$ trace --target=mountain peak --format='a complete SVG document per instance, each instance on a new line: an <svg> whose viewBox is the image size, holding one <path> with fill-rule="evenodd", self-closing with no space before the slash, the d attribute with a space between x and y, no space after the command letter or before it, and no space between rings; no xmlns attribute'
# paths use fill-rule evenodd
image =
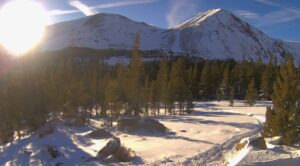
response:
<svg viewBox="0 0 300 166"><path fill-rule="evenodd" d="M226 10L219 8L215 8L217 9L211 9L205 12L201 12L197 14L197 15L180 24L175 26L174 29L180 29L188 27L193 27L198 26L203 22L208 19L212 17L229 17L234 15L230 12Z"/></svg>
<svg viewBox="0 0 300 166"><path fill-rule="evenodd" d="M102 13L76 20L53 25L47 29L45 40L43 44L42 49L46 51L60 50L65 48L76 47L90 48L99 50L108 49L130 50L133 46L136 33L140 33L141 42L140 49L147 51L158 50L164 52L169 52L169 51L207 58L223 59L230 58L240 60L244 58L254 60L260 58L266 61L271 54L279 58L282 57L282 53L288 51L296 55L298 60L300 60L300 43L291 43L273 39L233 14L229 11L222 9L212 9L205 12L200 13L194 17L171 29L162 29L140 22L134 21L124 16L114 14Z"/></svg>

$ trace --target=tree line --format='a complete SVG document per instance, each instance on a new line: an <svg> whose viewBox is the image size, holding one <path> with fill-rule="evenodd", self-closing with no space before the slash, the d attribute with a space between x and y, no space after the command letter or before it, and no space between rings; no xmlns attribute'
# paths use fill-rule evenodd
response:
<svg viewBox="0 0 300 166"><path fill-rule="evenodd" d="M129 64L106 65L98 56L77 57L73 56L45 56L33 54L21 57L16 60L10 60L9 66L3 67L0 78L0 122L1 142L7 142L12 140L14 133L20 138L23 132L29 132L37 129L42 125L46 123L51 115L61 115L63 119L72 118L85 122L92 116L107 117L111 124L123 115L127 116L168 114L172 115L190 113L193 108L193 100L229 100L229 105L234 105L234 99L246 99L246 104L253 106L256 100L275 100L273 95L281 97L277 85L286 74L284 65L278 66L272 57L267 65L260 60L253 62L244 60L239 62L230 59L226 60L207 60L182 56L172 58L165 56L159 61L145 62L139 48L139 39L138 36L131 54L132 56ZM292 79L299 80L299 68L293 67L294 76L284 83L289 84ZM275 104L274 109L287 110L279 106ZM1 63L7 63L6 59L2 58ZM299 95L292 100L299 100ZM294 86L299 86L298 81ZM300 94L296 89L295 93Z"/></svg>

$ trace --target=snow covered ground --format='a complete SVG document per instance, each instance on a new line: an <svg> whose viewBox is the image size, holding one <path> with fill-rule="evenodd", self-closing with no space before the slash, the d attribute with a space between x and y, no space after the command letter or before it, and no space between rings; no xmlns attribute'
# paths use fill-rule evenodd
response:
<svg viewBox="0 0 300 166"><path fill-rule="evenodd" d="M256 133L261 128L261 124L264 120L265 106L272 104L269 102L260 102L253 107L248 107L243 104L243 101L236 101L234 107L229 107L227 101L221 102L212 101L214 102L195 102L195 110L192 114L184 115L166 116L162 115L154 117L171 130L170 133L163 135L156 135L149 133L130 134L121 132L111 128L105 128L121 139L121 143L136 152L138 157L130 164L162 164L179 165L177 164L191 165L194 163L201 163L208 164L217 160L221 160L222 151L230 150L235 143L240 141L242 138L250 136ZM54 132L42 138L38 138L37 135L31 135L23 139L19 142L15 142L4 147L0 145L0 165L97 165L104 164L97 161L90 161L91 158L96 156L97 152L107 143L108 139L95 139L87 137L88 133L102 127L103 121L98 119L93 119L88 126L78 128L74 127L70 127L60 124L57 125ZM59 151L59 156L54 159L48 154L49 147L55 151ZM250 165L253 163L244 161L243 162Z"/></svg>

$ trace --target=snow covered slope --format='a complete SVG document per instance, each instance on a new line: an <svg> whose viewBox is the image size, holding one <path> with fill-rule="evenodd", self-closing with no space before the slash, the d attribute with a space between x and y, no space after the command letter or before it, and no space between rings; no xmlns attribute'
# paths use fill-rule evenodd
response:
<svg viewBox="0 0 300 166"><path fill-rule="evenodd" d="M159 42L155 42L161 40L161 33L163 30L146 24L133 21L125 17L120 15L108 14L101 13L92 16L72 21L60 23L53 25L48 27L46 39L45 43L43 45L43 50L58 50L69 47L84 47L96 49L106 49L110 48L117 49L131 49L133 45L135 37L138 31L142 40L141 49L146 50L151 50L156 49L160 47Z"/></svg>
<svg viewBox="0 0 300 166"><path fill-rule="evenodd" d="M283 52L288 51L296 55L298 61L300 58L300 43L287 42L271 38L262 32L226 10L218 9L214 9L201 13L185 22L170 29L160 29L140 22L136 22L120 15L108 14L103 13L72 21L57 24L49 26L47 35L42 48L47 51L58 50L69 47L84 47L96 49L131 49L134 41L135 35L138 32L141 38L141 50L160 50L166 52L171 51L181 53L187 53L191 55L212 59L218 59L233 58L237 60L246 59L254 60L261 59L267 61L269 56L273 55L281 59Z"/></svg>

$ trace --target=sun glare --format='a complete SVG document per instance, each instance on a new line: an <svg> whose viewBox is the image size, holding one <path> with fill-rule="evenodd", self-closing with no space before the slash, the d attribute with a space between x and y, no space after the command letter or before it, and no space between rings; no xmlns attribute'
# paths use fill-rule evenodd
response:
<svg viewBox="0 0 300 166"><path fill-rule="evenodd" d="M9 2L3 6L0 10L0 42L3 47L9 52L14 55L18 56L23 54L29 51L35 47L40 42L44 35L46 25L49 23L49 18L46 11L41 4L31 0L16 0Z"/></svg>

